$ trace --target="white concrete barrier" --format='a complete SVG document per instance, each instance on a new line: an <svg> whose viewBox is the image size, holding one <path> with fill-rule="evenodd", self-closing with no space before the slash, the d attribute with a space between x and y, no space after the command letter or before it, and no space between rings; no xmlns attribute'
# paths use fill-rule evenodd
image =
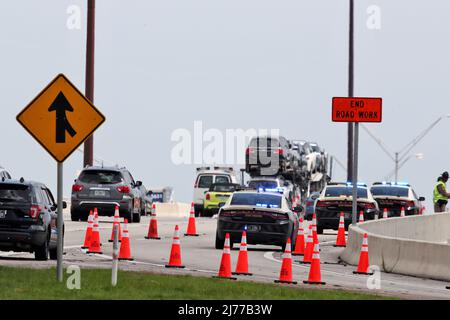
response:
<svg viewBox="0 0 450 320"><path fill-rule="evenodd" d="M175 202L171 203L160 203L156 202L156 214L157 216L168 217L184 217L188 218L189 216L190 208L190 204L186 203Z"/></svg>
<svg viewBox="0 0 450 320"><path fill-rule="evenodd" d="M349 230L347 246L340 258L349 264L357 265L364 233L368 233L369 241L369 259L370 265L378 265L382 271L434 279L450 281L450 246L447 241L450 237L450 213L413 216L409 216L402 218L392 218L366 222L359 224L355 227L350 226Z"/></svg>

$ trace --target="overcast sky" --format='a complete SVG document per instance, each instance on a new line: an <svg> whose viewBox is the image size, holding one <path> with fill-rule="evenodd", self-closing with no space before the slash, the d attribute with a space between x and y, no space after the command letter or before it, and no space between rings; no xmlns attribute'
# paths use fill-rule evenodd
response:
<svg viewBox="0 0 450 320"><path fill-rule="evenodd" d="M127 166L135 177L148 186L173 185L176 199L191 202L195 165L175 165L170 158L175 143L170 140L173 130L184 128L192 132L196 120L203 121L203 129L279 129L285 137L315 140L342 162L346 163L346 124L331 123L331 97L347 95L348 0L307 1L303 0L97 0L95 88L95 104L108 118L95 135L95 157ZM383 96L383 123L367 125L392 152L399 150L440 116L450 113L450 2L446 0L421 1L415 0L355 1L355 96ZM45 182L56 192L56 163L16 122L15 115L60 72L65 73L83 92L85 75L86 1L19 0L2 2L0 14L0 53L1 121L0 132L2 143L0 163L14 175ZM411 182L419 194L427 197L429 210L432 191L437 176L444 170L450 170L448 140L450 119L443 119L411 153L423 153L424 160L410 159L400 172L400 179ZM370 183L384 178L395 165L366 133L362 130L360 152L360 180ZM75 173L82 167L82 153L76 152L65 163L65 195L69 195ZM381 29L369 29L367 8L376 4L381 10ZM81 12L81 29L69 29L66 22L73 16L66 11L72 5L80 6ZM343 180L347 174L336 166L334 179Z"/></svg>

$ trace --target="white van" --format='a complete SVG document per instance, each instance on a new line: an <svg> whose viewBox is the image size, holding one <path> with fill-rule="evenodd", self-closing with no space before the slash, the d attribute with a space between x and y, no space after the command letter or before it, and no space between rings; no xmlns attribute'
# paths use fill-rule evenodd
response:
<svg viewBox="0 0 450 320"><path fill-rule="evenodd" d="M194 192L193 199L195 210L195 215L200 216L203 210L203 205L205 193L209 190L210 186L214 183L238 183L237 175L236 174L232 167L216 167L210 168L212 167L201 167L197 168L197 174L194 186Z"/></svg>

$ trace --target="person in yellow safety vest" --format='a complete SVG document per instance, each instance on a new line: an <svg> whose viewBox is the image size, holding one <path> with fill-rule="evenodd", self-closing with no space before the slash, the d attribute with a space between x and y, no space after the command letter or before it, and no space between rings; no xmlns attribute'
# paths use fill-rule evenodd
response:
<svg viewBox="0 0 450 320"><path fill-rule="evenodd" d="M433 193L434 209L435 213L441 212L445 212L446 210L446 206L450 197L450 193L447 193L446 182L447 182L449 178L449 174L448 172L444 172L438 181L433 191Z"/></svg>

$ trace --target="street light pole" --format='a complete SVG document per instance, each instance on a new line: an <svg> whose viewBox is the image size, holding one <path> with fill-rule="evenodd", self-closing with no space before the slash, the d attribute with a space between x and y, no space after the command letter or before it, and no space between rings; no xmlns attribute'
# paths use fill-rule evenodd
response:
<svg viewBox="0 0 450 320"><path fill-rule="evenodd" d="M399 152L396 152L395 155L395 180L396 184L398 182L398 178L399 164Z"/></svg>
<svg viewBox="0 0 450 320"><path fill-rule="evenodd" d="M354 92L354 0L349 0L349 53L348 76L348 97L353 97ZM354 140L353 142L354 132L354 124L350 122L348 123L347 134L348 141L347 146L347 181L353 181L353 174L352 170L353 166Z"/></svg>
<svg viewBox="0 0 450 320"><path fill-rule="evenodd" d="M95 0L88 0L87 25L86 57L86 65L85 88L85 97L93 103L94 101L94 68L95 46ZM93 165L93 155L94 139L92 134L84 143L84 152L83 167L86 167L88 165Z"/></svg>
<svg viewBox="0 0 450 320"><path fill-rule="evenodd" d="M380 147L394 162L395 166L394 171L389 174L388 179L394 174L395 178L395 182L398 182L399 170L410 157L409 154L414 147L444 118L450 118L450 114L448 114L441 116L430 125L416 137L399 151L394 153L394 156L392 156L392 153L385 147L380 139L376 138L373 134L366 126L362 124L362 126L369 135Z"/></svg>

